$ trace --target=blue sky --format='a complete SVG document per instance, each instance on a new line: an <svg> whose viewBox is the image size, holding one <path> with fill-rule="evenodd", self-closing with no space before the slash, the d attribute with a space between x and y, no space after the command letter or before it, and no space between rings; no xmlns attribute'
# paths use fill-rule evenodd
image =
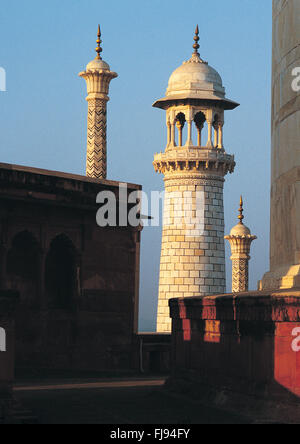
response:
<svg viewBox="0 0 300 444"><path fill-rule="evenodd" d="M104 58L120 76L111 83L108 123L108 149L109 157L108 178L142 184L146 192L163 189L162 177L155 174L152 166L153 154L164 149L166 144L165 116L163 111L152 108L152 102L164 95L171 72L191 56L195 25L199 22L202 57L221 74L229 98L242 104L240 108L226 114L224 142L226 150L236 156L237 165L235 173L227 178L225 188L225 211L226 233L235 225L240 194L244 195L246 223L259 238L253 245L250 282L251 289L256 289L257 282L268 268L269 243L270 145L271 50L272 0L216 0L212 2L193 0L185 3L178 0L157 0L145 1L129 0L101 1L65 0L46 2L39 0L10 0L2 10L0 20L0 66L5 68L7 73L7 93L0 93L0 161L81 174L85 174L86 136L86 91L84 81L76 76L94 56L97 27L98 22L102 24ZM160 228L146 228L142 238L141 293L141 329L147 329L154 325L156 308L161 234ZM230 252L227 246L227 262L228 290L231 284Z"/></svg>

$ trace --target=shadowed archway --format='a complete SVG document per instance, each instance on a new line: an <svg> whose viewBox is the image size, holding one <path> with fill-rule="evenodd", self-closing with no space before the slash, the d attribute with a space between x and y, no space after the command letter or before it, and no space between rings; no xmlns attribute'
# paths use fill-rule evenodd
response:
<svg viewBox="0 0 300 444"><path fill-rule="evenodd" d="M48 306L50 309L71 310L73 305L76 288L76 251L74 246L70 239L65 235L63 234L56 237L51 243L49 251L46 260L45 285L45 289L48 302Z"/></svg>

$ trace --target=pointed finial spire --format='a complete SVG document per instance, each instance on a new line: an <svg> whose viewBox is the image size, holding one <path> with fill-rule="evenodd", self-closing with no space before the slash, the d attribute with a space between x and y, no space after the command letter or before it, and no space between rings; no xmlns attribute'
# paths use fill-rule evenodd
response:
<svg viewBox="0 0 300 444"><path fill-rule="evenodd" d="M101 38L101 32L100 25L98 25L98 33L97 44L97 48L95 50L97 53L96 59L98 60L102 60L101 55L101 53L103 50L101 46L102 41Z"/></svg>
<svg viewBox="0 0 300 444"><path fill-rule="evenodd" d="M240 213L238 217L239 221L240 219L240 224L243 224L243 218L244 220L243 211L244 211L243 208L243 198L241 195L240 200L240 204L239 213Z"/></svg>
<svg viewBox="0 0 300 444"><path fill-rule="evenodd" d="M200 55L198 51L200 47L199 43L198 43L200 39L199 36L199 28L198 24L195 31L195 35L194 39L195 43L193 46L194 50L194 54Z"/></svg>

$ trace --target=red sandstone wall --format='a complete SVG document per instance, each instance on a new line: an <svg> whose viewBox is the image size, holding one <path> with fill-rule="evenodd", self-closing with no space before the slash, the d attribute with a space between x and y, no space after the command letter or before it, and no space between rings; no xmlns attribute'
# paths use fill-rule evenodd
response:
<svg viewBox="0 0 300 444"><path fill-rule="evenodd" d="M179 377L190 378L200 384L207 385L217 392L226 389L233 392L264 397L298 401L300 394L300 352L295 349L300 342L293 334L294 328L300 328L300 292L281 292L272 294L256 293L235 296L231 295L171 301L171 314L173 321L172 353L173 371L173 378Z"/></svg>

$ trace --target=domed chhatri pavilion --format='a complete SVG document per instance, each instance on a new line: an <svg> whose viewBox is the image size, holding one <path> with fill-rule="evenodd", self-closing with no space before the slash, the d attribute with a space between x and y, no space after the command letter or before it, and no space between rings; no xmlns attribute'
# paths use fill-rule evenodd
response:
<svg viewBox="0 0 300 444"><path fill-rule="evenodd" d="M228 173L233 173L235 165L234 156L227 154L223 144L224 110L234 110L239 104L227 99L220 75L201 58L199 52L199 29L197 25L195 39L194 52L191 58L174 71L169 80L166 97L155 102L153 106L166 111L167 135L167 146L165 152L155 155L154 164L155 171L164 174L166 190L160 271L159 293L157 327L158 332L171 332L171 320L169 316L169 299L174 298L189 297L224 293L226 288L225 273L224 222L223 195L224 178ZM187 139L183 140L184 126L187 126ZM207 127L207 141L203 138L205 124ZM193 141L193 126L198 137Z"/></svg>

